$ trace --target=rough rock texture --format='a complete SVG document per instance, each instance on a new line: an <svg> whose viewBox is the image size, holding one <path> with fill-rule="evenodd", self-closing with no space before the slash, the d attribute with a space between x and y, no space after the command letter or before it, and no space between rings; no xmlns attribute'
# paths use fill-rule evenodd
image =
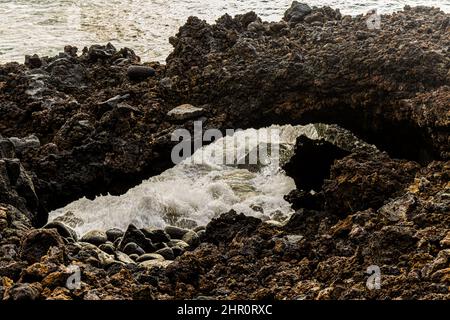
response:
<svg viewBox="0 0 450 320"><path fill-rule="evenodd" d="M170 141L171 125L164 121L167 112L166 103L159 98L158 77L165 67L152 63L158 76L139 82L130 81L127 76L128 66L139 62L139 58L129 49L116 50L112 45L90 47L77 57L75 47L66 47L65 52L56 57L41 59L42 65L37 68L29 68L13 63L0 67L0 133L5 137L26 137L33 133L39 142L21 148L22 152L16 155L28 171L33 173L34 187L44 209L38 222L42 225L46 222L46 211L59 207L84 195L91 197L103 192L122 193L145 178L170 166L170 154L163 153Z"/></svg>
<svg viewBox="0 0 450 320"><path fill-rule="evenodd" d="M197 118L203 113L203 109L187 104L183 104L171 110L167 113L168 117L176 121L183 121L188 119Z"/></svg>
<svg viewBox="0 0 450 320"><path fill-rule="evenodd" d="M254 12L232 18L225 14L213 26L192 16L171 41L175 48L167 60L166 77L171 86L170 97L176 92L181 101L188 97L192 105L211 105L214 115L223 117L223 125L233 127L263 126L274 123L298 123L319 122L336 123L352 131L365 140L396 157L406 158L426 163L434 159L449 159L448 127L449 123L448 102L450 98L450 53L447 48L450 37L448 15L438 9L424 8L407 8L403 11L389 15L382 15L382 27L379 31L367 29L365 16L344 17L337 11L325 7L312 10L311 15L321 13L322 23L299 22L294 24L261 22Z"/></svg>
<svg viewBox="0 0 450 320"><path fill-rule="evenodd" d="M376 203L364 210L348 210L346 216L341 218L328 211L298 210L283 227L276 227L231 213L222 216L208 225L203 243L195 251L184 254L166 269L168 291L176 298L192 298L203 296L225 299L360 299L449 299L449 268L448 237L450 222L450 205L449 190L450 162L434 162L419 170L409 183L404 183L404 188L394 198L387 189L384 204ZM367 268L373 265L379 266L381 271L381 290L370 290L365 286L368 279ZM343 175L350 173L353 169L349 167ZM368 196L374 191L368 188ZM366 191L361 189L363 198ZM340 180L339 176L331 180ZM383 166L383 160L378 165Z"/></svg>
<svg viewBox="0 0 450 320"><path fill-rule="evenodd" d="M420 7L382 16L382 29L368 31L365 16L349 17L327 7L313 9L295 2L280 22L265 23L252 12L232 18L225 14L213 26L192 16L171 41L175 49L164 64L148 63L139 68L139 58L129 49L116 50L112 45L86 47L79 56L75 47L68 46L58 57L29 56L24 64L12 63L0 66L0 297L12 300L58 299L163 299L184 298L369 299L449 299L450 271L450 159L449 112L450 98L450 16L436 9ZM67 226L55 224L36 230L47 223L47 212L83 196L92 197L101 193L119 194L148 177L170 167L171 133L177 128L193 129L193 119L173 122L166 113L184 103L202 108L203 129L260 127L275 123L303 124L313 122L333 123L352 131L359 139L342 131L338 126L324 127L326 138L318 143L301 138L287 171L297 182L297 189L287 197L297 212L284 224L272 224L234 212L226 213L209 223L205 230L177 232L147 229L110 230L94 244L78 241ZM381 290L367 289L367 268L375 264L381 270ZM308 171L309 181L304 182L303 164L313 164L319 157L323 164Z"/></svg>

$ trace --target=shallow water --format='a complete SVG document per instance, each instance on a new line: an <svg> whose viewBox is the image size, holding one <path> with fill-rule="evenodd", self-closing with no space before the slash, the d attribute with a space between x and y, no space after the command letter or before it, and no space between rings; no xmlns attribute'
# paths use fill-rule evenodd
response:
<svg viewBox="0 0 450 320"><path fill-rule="evenodd" d="M219 0L94 0L87 1L77 0L0 0L0 62L15 61L23 62L24 54L54 55L61 51L68 44L80 47L111 42L118 47L128 46L136 51L145 61L156 60L163 62L172 48L168 41L169 36L173 36L191 14L211 22L226 13L232 15L244 13L253 10L265 20L269 21L280 20L284 12L290 5L293 0L239 0L235 1ZM389 12L402 9L405 4L437 6L450 13L450 0L444 0L363 0L311 0L306 2L311 5L328 5L340 9L343 14L357 14L364 13L376 7L380 13Z"/></svg>

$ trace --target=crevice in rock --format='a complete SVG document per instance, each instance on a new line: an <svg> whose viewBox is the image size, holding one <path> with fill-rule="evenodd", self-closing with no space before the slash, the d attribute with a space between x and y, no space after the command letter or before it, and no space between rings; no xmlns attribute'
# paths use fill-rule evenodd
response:
<svg viewBox="0 0 450 320"><path fill-rule="evenodd" d="M312 140L302 135L297 140L294 156L292 158L283 168L289 176L293 177L294 180L298 189L306 191L314 190L316 192L320 191L321 188L325 179L329 178L330 174L330 169L335 160L340 159L350 154L350 152L342 149L322 139L320 140Z"/></svg>
<svg viewBox="0 0 450 320"><path fill-rule="evenodd" d="M387 152L392 158L409 160L417 162L422 165L426 165L435 160L443 160L438 150L435 149L436 143L432 142L432 137L427 129L420 127L408 120L393 120L393 116L387 116L383 115L381 106L375 106L356 109L345 104L338 104L340 105L324 108L320 108L302 112L300 115L288 112L279 114L276 114L273 110L265 115L265 119L259 123L253 120L251 126L257 128L263 127L273 124L280 124L303 125L311 123L316 123L335 124L350 131L360 138L368 143L375 145L379 150ZM296 106L297 110L302 110L302 106Z"/></svg>
<svg viewBox="0 0 450 320"><path fill-rule="evenodd" d="M425 165L435 160L440 160L439 154L433 147L431 139L424 129L416 126L408 121L394 121L384 118L382 114L364 112L347 107L342 107L333 112L312 112L304 116L301 122L309 123L312 122L321 122L331 124L336 124L352 132L366 142L374 145L381 151L385 151L393 158L415 161L423 165ZM372 110L378 110L375 106Z"/></svg>

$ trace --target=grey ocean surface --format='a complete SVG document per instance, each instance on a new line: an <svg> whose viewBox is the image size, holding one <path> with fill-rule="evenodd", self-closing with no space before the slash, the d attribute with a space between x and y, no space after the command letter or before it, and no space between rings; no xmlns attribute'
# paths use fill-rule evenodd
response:
<svg viewBox="0 0 450 320"><path fill-rule="evenodd" d="M11 61L23 62L25 54L54 55L61 51L68 44L80 47L110 42L119 47L129 46L146 61L155 60L163 62L172 48L168 41L169 37L175 35L179 27L184 24L189 16L194 15L211 23L225 13L232 15L240 14L253 10L264 20L269 21L280 20L293 0L237 0L233 1L221 0L93 0L86 1L78 0L0 0L0 63ZM407 1L385 0L310 0L305 2L312 6L328 5L340 9L343 14L364 14L375 7L380 14L400 10L406 5L423 5L439 7L446 12L450 12L450 0L411 0Z"/></svg>

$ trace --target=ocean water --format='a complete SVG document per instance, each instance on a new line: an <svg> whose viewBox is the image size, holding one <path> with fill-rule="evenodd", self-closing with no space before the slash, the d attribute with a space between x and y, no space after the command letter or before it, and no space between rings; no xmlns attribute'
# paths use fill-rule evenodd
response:
<svg viewBox="0 0 450 320"><path fill-rule="evenodd" d="M280 20L284 12L291 5L292 0L132 0L0 0L0 63L11 61L23 62L25 54L54 55L61 51L68 44L80 47L111 42L118 47L129 46L146 61L150 60L163 62L172 48L167 39L176 33L179 27L184 24L189 16L194 15L211 22L226 13L232 15L244 13L253 10L263 19L269 21ZM439 7L446 12L450 12L450 0L310 0L305 2L312 6L328 5L340 9L342 13L354 15L368 12L371 9L377 8L380 13L390 12L402 9L406 5L425 5Z"/></svg>
<svg viewBox="0 0 450 320"><path fill-rule="evenodd" d="M91 230L106 230L113 227L124 229L131 223L139 227L163 227L167 225L176 225L189 228L195 225L205 225L212 219L232 209L250 216L255 216L264 220L275 220L281 222L288 218L293 212L289 203L283 197L296 187L292 178L288 177L280 167L292 156L294 143L299 135L304 134L312 139L318 139L317 125L310 124L305 126L273 126L266 128L244 130L218 140L213 143L198 150L190 157L160 175L152 177L120 196L100 196L93 200L82 198L50 213L49 220L59 220L71 226L81 235ZM251 161L250 153L256 155L260 161Z"/></svg>

